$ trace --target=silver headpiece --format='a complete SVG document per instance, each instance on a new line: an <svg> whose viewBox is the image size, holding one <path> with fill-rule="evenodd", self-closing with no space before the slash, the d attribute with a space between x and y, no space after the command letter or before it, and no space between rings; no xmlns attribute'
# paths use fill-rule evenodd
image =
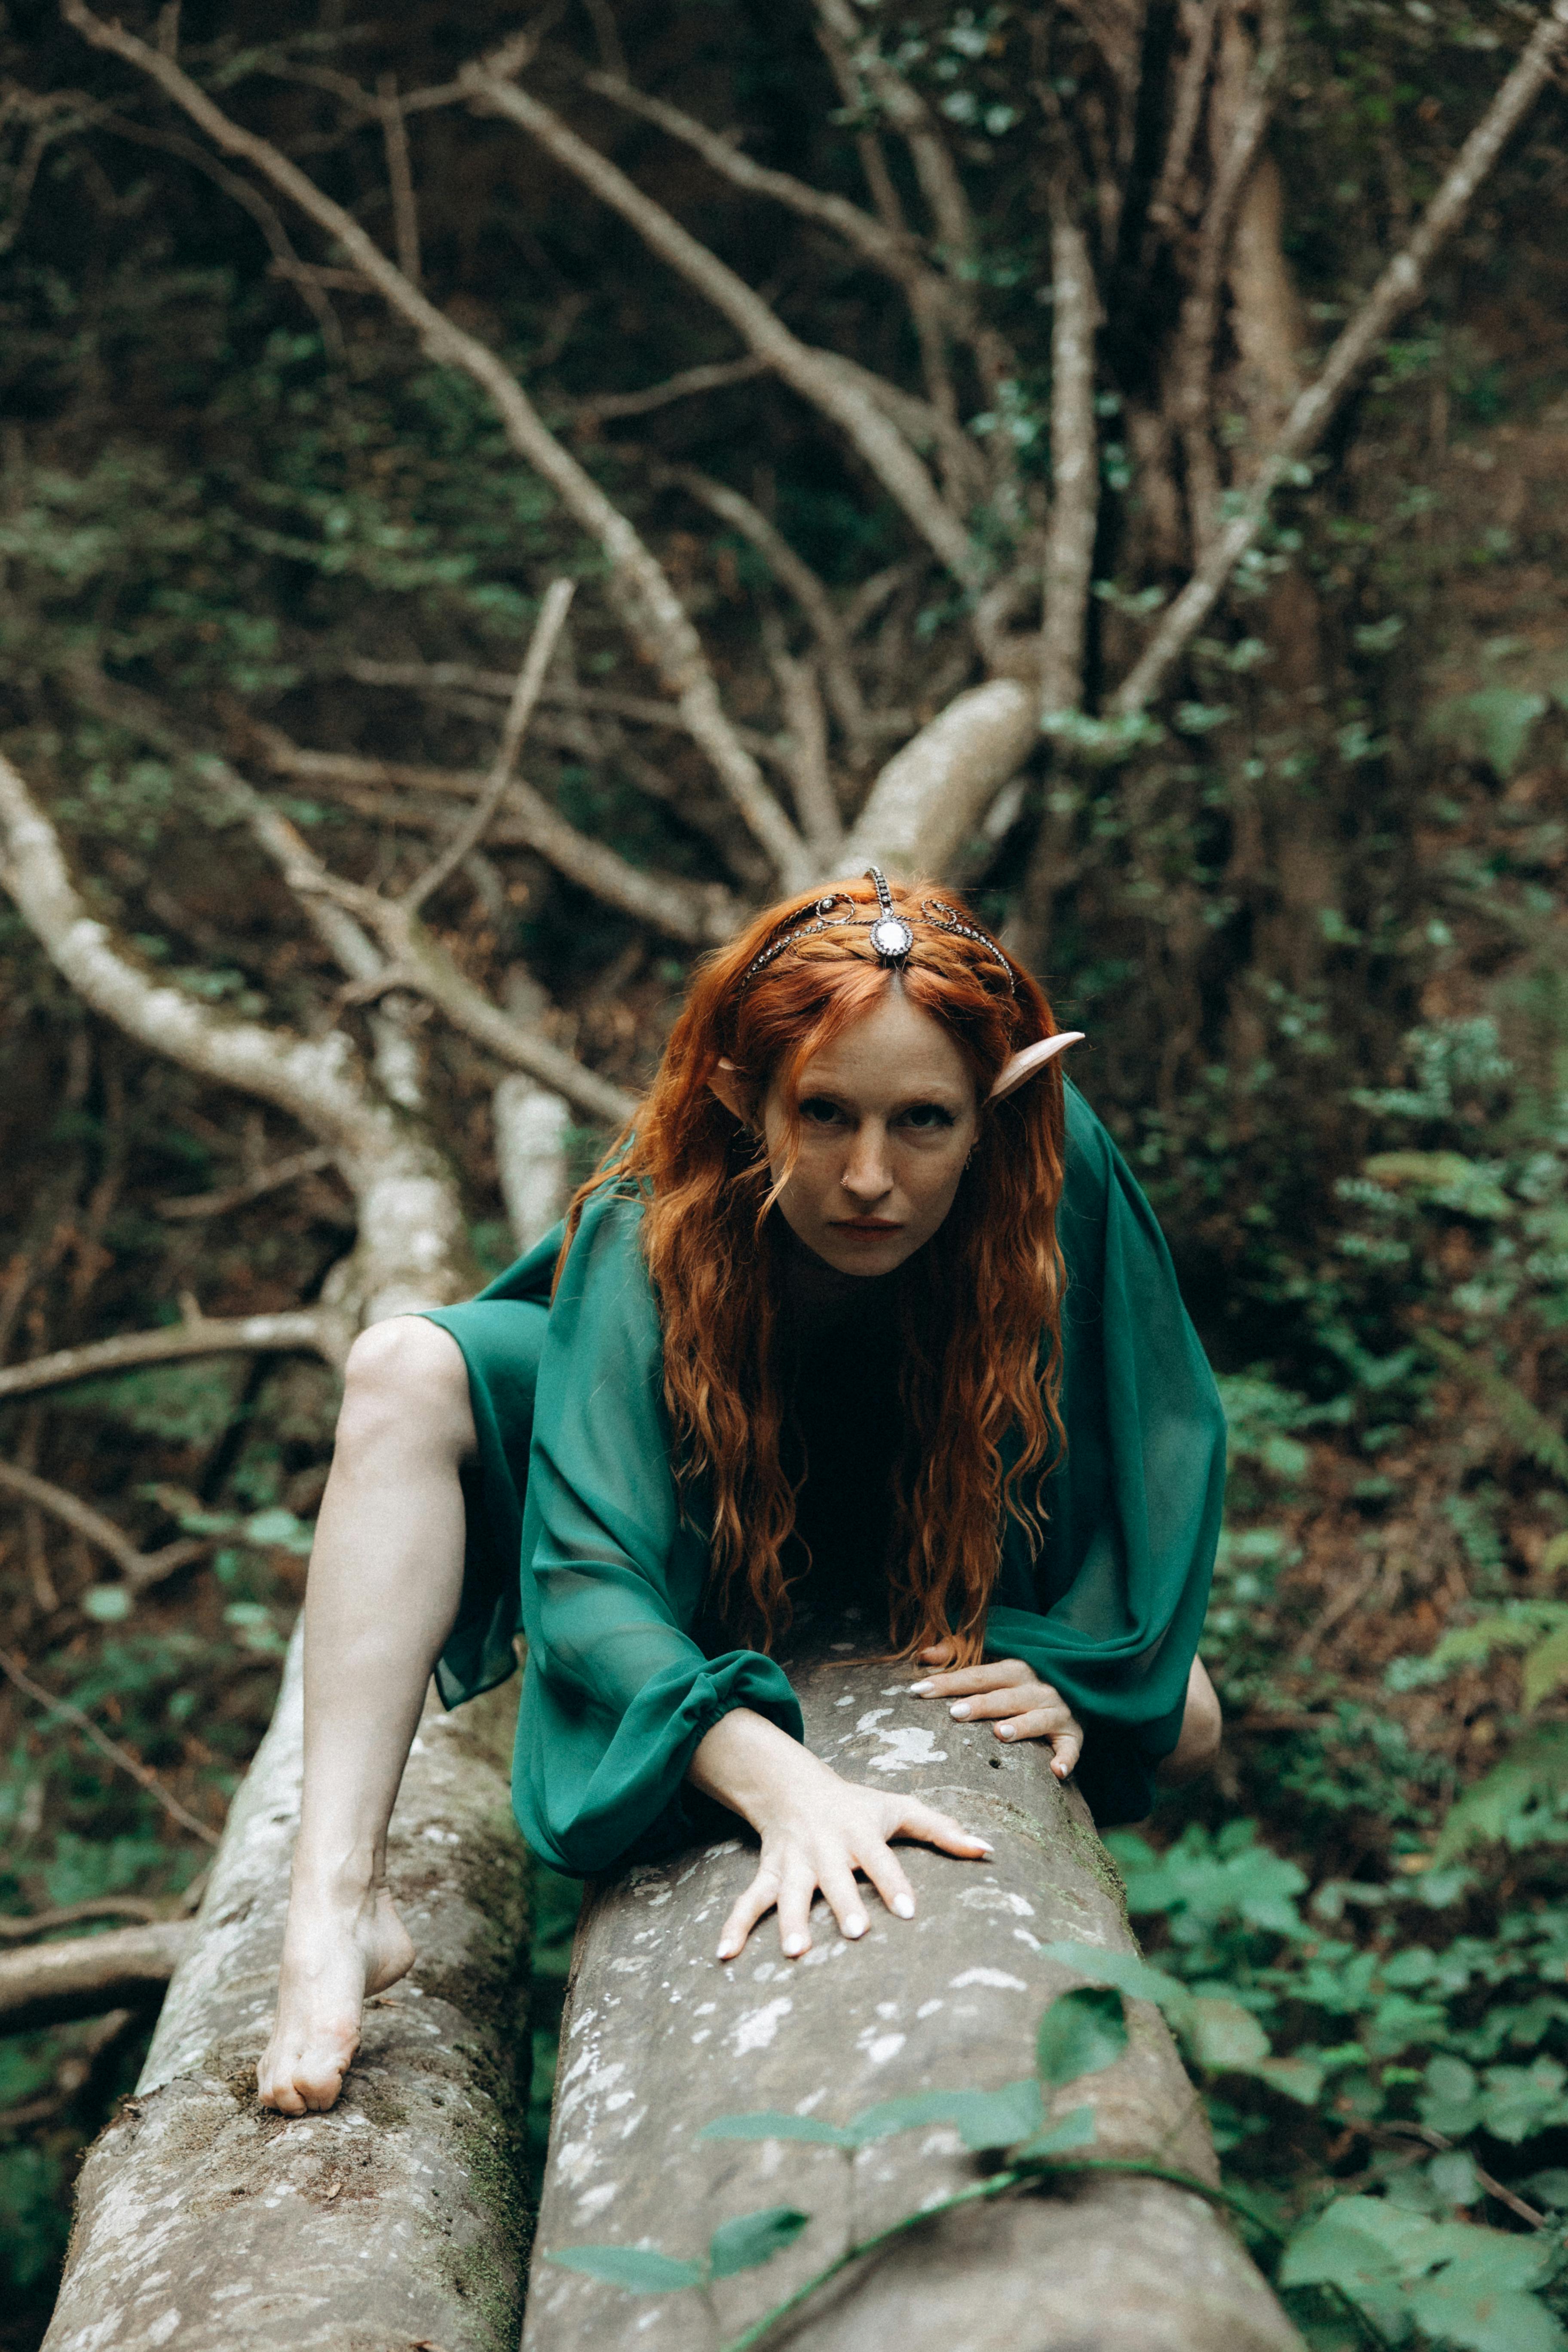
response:
<svg viewBox="0 0 1568 2352"><path fill-rule="evenodd" d="M885 875L874 865L865 872L877 892L878 913L869 919L858 912L858 902L843 892L828 893L814 903L809 919L795 924L769 944L742 972L738 985L742 988L799 940L837 928L866 928L879 962L886 968L902 971L917 941L910 922L895 909ZM921 919L941 931L970 940L985 950L1004 971L1011 992L1016 992L1013 970L1002 950L984 931L962 919L945 902L929 898L921 903Z"/></svg>

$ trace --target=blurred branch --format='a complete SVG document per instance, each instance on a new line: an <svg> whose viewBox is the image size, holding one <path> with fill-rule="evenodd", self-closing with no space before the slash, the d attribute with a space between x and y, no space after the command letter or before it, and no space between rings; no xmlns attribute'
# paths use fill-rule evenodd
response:
<svg viewBox="0 0 1568 2352"><path fill-rule="evenodd" d="M378 78L378 97L393 211L395 238L399 268L412 287L419 288L422 274L417 209L405 114L397 94L396 76L388 70Z"/></svg>
<svg viewBox="0 0 1568 2352"><path fill-rule="evenodd" d="M1147 216L1151 224L1166 236L1174 236L1181 225L1180 203L1199 122L1213 47L1219 0L1186 0L1181 13L1187 41L1173 109L1171 127L1158 180L1148 205Z"/></svg>
<svg viewBox="0 0 1568 2352"><path fill-rule="evenodd" d="M509 827L492 826L493 837L532 848L569 879L609 905L687 944L710 944L731 935L741 911L723 888L645 872L570 824L540 793L516 779L506 789L499 804ZM257 728L273 772L306 781L329 791L336 784L366 787L401 787L468 798L483 790L486 779L479 775L310 750L294 745L275 728ZM359 899L339 893L335 901L374 929L377 927ZM292 873L299 874L298 851L311 856L295 829L274 812L274 824L286 828L296 847Z"/></svg>
<svg viewBox="0 0 1568 2352"><path fill-rule="evenodd" d="M193 1921L165 1919L0 1955L0 2034L15 2034L115 2010L154 2006L196 1930ZM214 1834L190 1816L182 1816L185 1823L216 1844Z"/></svg>
<svg viewBox="0 0 1568 2352"><path fill-rule="evenodd" d="M1169 609L1141 657L1111 699L1117 716L1132 717L1146 709L1209 615L1235 569L1253 547L1268 516L1273 494L1293 467L1317 445L1351 386L1403 312L1418 299L1435 256L1460 224L1507 142L1539 96L1568 45L1568 0L1554 0L1550 12L1540 19L1526 48L1468 139L1410 239L1384 268L1366 299L1336 341L1320 374L1294 403L1282 435L1258 467L1241 510L1216 533L1207 553Z"/></svg>
<svg viewBox="0 0 1568 2352"><path fill-rule="evenodd" d="M171 1222L193 1221L227 1213L310 1175L334 1166L332 1151L321 1148L288 1156L234 1185L209 1193L170 1197L156 1203L157 1214Z"/></svg>
<svg viewBox="0 0 1568 2352"><path fill-rule="evenodd" d="M118 1526L69 1492L8 1462L0 1460L0 1492L9 1494L53 1517L115 1561L129 1584L139 1590L163 1580L212 1549L206 1538L182 1538L155 1553L142 1554Z"/></svg>
<svg viewBox="0 0 1568 2352"><path fill-rule="evenodd" d="M764 640L770 639L769 658L779 688L791 748L791 763L797 814L821 866L830 867L839 856L844 831L828 766L826 716L813 666L793 659L782 642L782 633L773 615L765 615Z"/></svg>
<svg viewBox="0 0 1568 2352"><path fill-rule="evenodd" d="M574 582L563 577L552 582L546 592L510 700L494 764L471 814L459 824L450 841L423 874L401 896L401 904L412 914L434 896L480 844L513 780L513 771L574 593Z"/></svg>
<svg viewBox="0 0 1568 2352"><path fill-rule="evenodd" d="M336 1317L323 1308L303 1308L232 1318L191 1318L175 1324L59 1349L29 1361L0 1368L0 1401L70 1385L89 1379L144 1366L226 1353L312 1353L335 1365L346 1343Z"/></svg>
<svg viewBox="0 0 1568 2352"><path fill-rule="evenodd" d="M1265 0L1259 46L1221 166L1213 184L1198 233L1196 258L1191 287L1183 305L1180 329L1173 363L1176 412L1188 481L1188 505L1195 547L1201 556L1211 541L1219 513L1220 479L1213 431L1212 376L1223 278L1242 194L1261 147L1272 110L1272 92L1283 60L1286 27L1283 0Z"/></svg>
<svg viewBox="0 0 1568 2352"><path fill-rule="evenodd" d="M218 1834L187 1811L153 1773L124 1747L103 1733L87 1714L72 1703L53 1695L33 1681L16 1661L0 1649L0 1672L26 1696L73 1725L106 1759L138 1782L173 1818L211 1847L219 1844ZM11 1968L14 1959L36 1957L18 1955L0 1958L0 1968ZM145 1937L153 1931L141 1928L122 1932ZM184 1923L164 1923L164 1933L183 1927ZM58 1947L44 1947L45 1951L61 1949ZM95 1944L110 1938L93 1938ZM81 1949L91 1948L84 1941Z"/></svg>
<svg viewBox="0 0 1568 2352"><path fill-rule="evenodd" d="M573 402L569 413L573 425L646 415L679 399L752 380L768 372L766 362L753 353L736 361L695 366L639 392L593 395Z"/></svg>
<svg viewBox="0 0 1568 2352"><path fill-rule="evenodd" d="M106 1918L131 1918L149 1924L163 1916L159 1906L143 1898L122 1895L94 1897L71 1905L25 1915L0 1915L0 1942L19 1942L90 1919Z"/></svg>
<svg viewBox="0 0 1568 2352"><path fill-rule="evenodd" d="M763 512L741 493L696 468L679 466L663 469L657 478L677 484L742 533L763 558L781 584L794 596L816 635L822 653L824 679L833 709L853 748L861 747L868 719L848 652L848 641L826 586Z"/></svg>
<svg viewBox="0 0 1568 2352"><path fill-rule="evenodd" d="M609 588L640 652L657 665L666 688L679 706L689 731L711 762L731 798L787 884L805 868L805 846L730 724L699 636L668 577L626 517L546 427L519 382L495 352L432 304L379 247L356 219L270 142L235 121L174 63L117 24L105 23L79 0L61 0L62 16L90 45L117 56L148 78L226 154L243 157L332 238L395 312L415 331L430 359L467 373L489 397L512 448L548 482L574 519L598 543L607 564ZM522 53L531 46L531 36L521 36Z"/></svg>
<svg viewBox="0 0 1568 2352"><path fill-rule="evenodd" d="M463 77L478 107L512 120L556 161L632 226L647 245L721 313L784 382L839 428L914 528L959 580L968 583L979 577L979 552L966 530L950 511L909 442L868 392L856 371L836 365L835 355L804 344L755 290L531 92L498 76L486 62L465 67Z"/></svg>
<svg viewBox="0 0 1568 2352"><path fill-rule="evenodd" d="M375 891L333 876L290 824L273 811L272 829L285 881L302 898L317 894L347 909L374 933L390 960L381 971L352 992L362 1001L387 989L404 989L430 1002L456 1026L512 1067L527 1072L593 1118L620 1127L635 1108L634 1099L531 1029L510 1019L471 982L405 903L387 899Z"/></svg>

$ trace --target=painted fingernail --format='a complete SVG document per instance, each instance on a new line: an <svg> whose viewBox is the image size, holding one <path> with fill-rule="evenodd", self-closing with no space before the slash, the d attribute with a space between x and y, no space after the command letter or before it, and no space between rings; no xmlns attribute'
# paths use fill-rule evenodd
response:
<svg viewBox="0 0 1568 2352"><path fill-rule="evenodd" d="M805 1935L796 1933L785 1937L783 1948L787 1957L796 1957L807 1948L807 1938Z"/></svg>
<svg viewBox="0 0 1568 2352"><path fill-rule="evenodd" d="M989 1856L994 1852L994 1847L989 1842L977 1838L973 1841L980 1849L984 1854Z"/></svg>
<svg viewBox="0 0 1568 2352"><path fill-rule="evenodd" d="M729 1944L722 1944L717 1949L716 1958L721 1962L726 1961L734 1957L736 1947Z"/></svg>
<svg viewBox="0 0 1568 2352"><path fill-rule="evenodd" d="M931 1695L931 1686L929 1681L921 1681L910 1686L911 1695L923 1696Z"/></svg>
<svg viewBox="0 0 1568 2352"><path fill-rule="evenodd" d="M912 1896L907 1894L900 1894L894 1899L892 1908L898 1916L907 1919L914 1916L915 1906Z"/></svg>
<svg viewBox="0 0 1568 2352"><path fill-rule="evenodd" d="M964 1701L958 1701L951 1706L950 1713L952 1717L962 1719L967 1718L971 1712L969 1704Z"/></svg>
<svg viewBox="0 0 1568 2352"><path fill-rule="evenodd" d="M871 1923L863 1911L852 1911L844 1923L844 1931L847 1936L863 1936Z"/></svg>
<svg viewBox="0 0 1568 2352"><path fill-rule="evenodd" d="M1016 1736L1014 1727L1005 1723L997 1727L997 1737L1005 1740L1012 1740Z"/></svg>

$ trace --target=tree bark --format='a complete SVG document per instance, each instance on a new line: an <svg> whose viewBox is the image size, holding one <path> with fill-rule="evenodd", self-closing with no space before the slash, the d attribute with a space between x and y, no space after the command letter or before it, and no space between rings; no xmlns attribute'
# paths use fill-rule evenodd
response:
<svg viewBox="0 0 1568 2352"><path fill-rule="evenodd" d="M47 2352L377 2352L425 2343L449 2352L514 2352L524 2223L521 2119L526 2095L527 1859L511 1822L508 1794L511 1698L499 1692L447 1716L427 1710L404 1781L389 1839L389 1883L420 1951L411 1974L368 2007L363 2051L333 2111L289 2122L258 2107L254 2071L273 2007L301 1770L301 1706L297 1636L274 1722L236 1801L187 1953L176 1970L137 2092L89 2152L80 2181L77 2221Z"/></svg>
<svg viewBox="0 0 1568 2352"><path fill-rule="evenodd" d="M921 1907L910 1927L881 1916L860 1945L841 1942L819 1903L814 1950L798 1965L780 1960L769 1921L732 1966L713 1959L719 1924L754 1865L733 1840L594 1886L578 1931L523 2352L677 2352L727 2342L847 2247L978 2177L951 2131L916 2129L847 2158L830 2146L700 2139L702 2126L724 2115L776 2108L844 2123L863 2106L931 2088L995 2087L1033 2071L1033 2032L1047 2001L1075 1979L1041 1948L1057 1938L1133 1952L1121 1886L1079 1795L1058 1785L1037 1747L1001 1751L986 1727L963 1727L907 1695L908 1675L826 1654L793 1669L812 1748L846 1773L915 1790L994 1841L993 1862L963 1865L916 1845L901 1849ZM951 2214L839 2277L777 2340L796 2352L861 2352L868 2346L983 2352L1299 2352L1299 2339L1227 2227L1198 2195L1147 2179L1100 2177L1065 2191ZM1156 2011L1131 2003L1127 2055L1058 2095L1062 2110L1093 2103L1099 2156L1142 2158L1213 2181L1218 2173L1201 2104ZM716 2223L784 2201L810 2212L813 2223L785 2254L713 2287L710 2312L693 2291L639 2297L549 2263L549 2255L587 2243L654 2244L677 2258L700 2254Z"/></svg>

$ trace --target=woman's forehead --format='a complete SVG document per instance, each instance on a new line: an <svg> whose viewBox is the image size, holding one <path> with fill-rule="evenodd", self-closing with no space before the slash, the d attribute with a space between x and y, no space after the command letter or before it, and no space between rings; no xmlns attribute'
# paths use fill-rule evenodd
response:
<svg viewBox="0 0 1568 2352"><path fill-rule="evenodd" d="M941 1024L911 1003L902 991L891 991L877 1006L841 1032L806 1063L799 1079L802 1094L815 1087L876 1097L934 1089L973 1097L973 1081L956 1041Z"/></svg>

